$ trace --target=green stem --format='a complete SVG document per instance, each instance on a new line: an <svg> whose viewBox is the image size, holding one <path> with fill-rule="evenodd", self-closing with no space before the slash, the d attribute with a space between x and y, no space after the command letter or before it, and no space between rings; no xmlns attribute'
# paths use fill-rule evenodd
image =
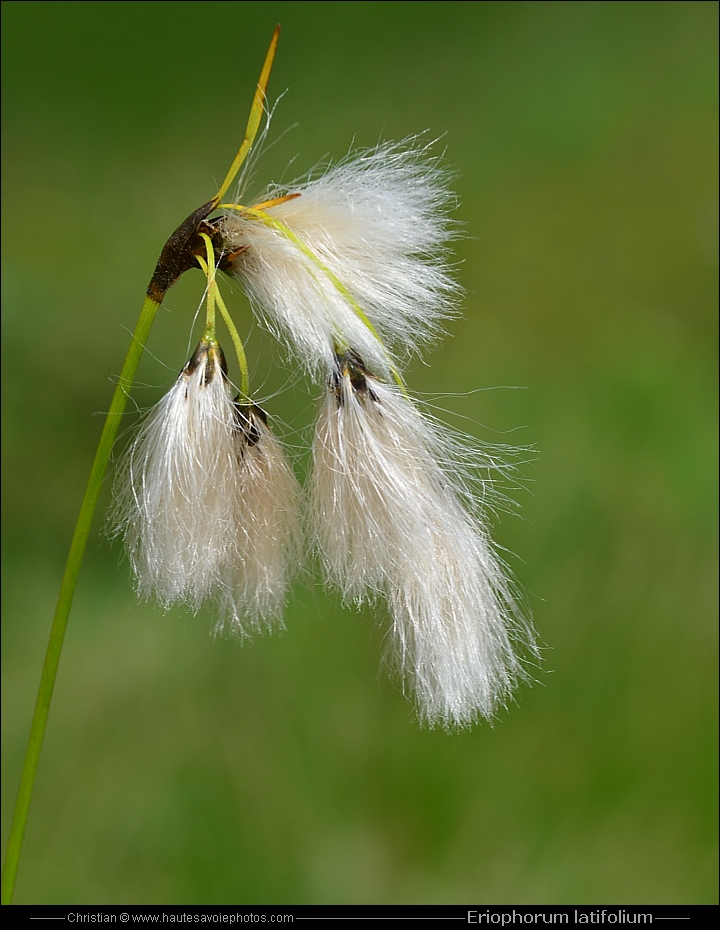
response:
<svg viewBox="0 0 720 930"><path fill-rule="evenodd" d="M208 309L207 313L206 338L211 338L207 335L211 330L211 337L215 339L215 306L219 307L221 315L227 327L234 346L239 366L241 379L240 384L240 394L243 400L249 402L249 370L243 345L238 332L218 288L216 277L216 266L212 241L207 234L201 232L201 236L205 242L207 251L207 262L200 256L196 256L198 262L206 275L208 282L207 299ZM211 303L212 305L212 327L209 321L211 316Z"/></svg>
<svg viewBox="0 0 720 930"><path fill-rule="evenodd" d="M247 360L241 339L223 299L218 291L216 295L217 303L224 321L230 334L235 350L240 372L240 383L239 388L241 397L244 402L250 402L249 385L249 372Z"/></svg>
<svg viewBox="0 0 720 930"><path fill-rule="evenodd" d="M99 442L69 551L50 634L33 716L25 759L16 800L2 875L2 905L12 902L19 861L27 822L29 809L66 627L77 581L102 483L127 400L159 303L149 294L145 300L110 406Z"/></svg>

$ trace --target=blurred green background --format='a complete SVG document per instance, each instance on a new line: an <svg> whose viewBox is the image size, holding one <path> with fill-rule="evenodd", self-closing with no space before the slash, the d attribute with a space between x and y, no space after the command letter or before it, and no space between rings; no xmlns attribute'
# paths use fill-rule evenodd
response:
<svg viewBox="0 0 720 930"><path fill-rule="evenodd" d="M495 531L528 595L545 648L544 668L497 724L454 735L421 730L397 685L378 671L385 618L344 608L312 575L299 583L287 611L287 633L243 645L210 638L211 619L137 605L121 550L104 539L100 513L77 589L31 813L15 899L21 903L707 903L716 901L716 731L716 4L704 2L7 2L3 4L4 275L3 846L62 567L102 421L159 250L177 223L214 192L239 144L255 82L274 24L284 24L269 96L281 100L256 183L297 176L325 156L426 130L446 145L468 237L456 245L466 303L448 338L409 373L410 387L440 399L444 418L482 440L534 443L539 453L518 496L524 519L505 517ZM255 378L301 461L318 393L283 365L236 289L228 300L247 342ZM151 337L133 401L143 409L161 397L184 362L203 279L189 273L170 293Z"/></svg>

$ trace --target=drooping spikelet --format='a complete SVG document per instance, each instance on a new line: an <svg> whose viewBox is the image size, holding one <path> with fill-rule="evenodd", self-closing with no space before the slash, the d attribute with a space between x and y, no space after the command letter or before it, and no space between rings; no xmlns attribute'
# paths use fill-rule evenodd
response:
<svg viewBox="0 0 720 930"><path fill-rule="evenodd" d="M167 395L150 411L119 469L115 487L114 532L123 533L141 597L155 597L165 609L180 601L196 611L205 603L213 600L219 608L219 622L241 633L278 620L296 558L298 485L281 447L266 426L262 412L255 406L234 403L221 348L215 343L203 340Z"/></svg>
<svg viewBox="0 0 720 930"><path fill-rule="evenodd" d="M233 515L235 538L235 556L227 561L222 577L222 586L217 596L219 611L218 628L242 629L244 614L257 626L280 620L287 587L299 563L299 508L300 486L280 442L268 427L265 413L256 405L241 405L235 402L236 427L244 438L234 444L241 447L241 459L229 505Z"/></svg>
<svg viewBox="0 0 720 930"><path fill-rule="evenodd" d="M471 724L480 714L490 719L525 673L513 647L514 640L534 651L532 633L519 612L504 568L494 552L477 507L452 456L451 441L439 425L420 413L400 389L373 376L355 354L339 358L321 409L313 449L314 465L310 481L310 525L329 581L355 602L372 601L380 594L387 596L393 621L391 649L415 695L421 717L429 723L451 727Z"/></svg>
<svg viewBox="0 0 720 930"><path fill-rule="evenodd" d="M352 346L377 373L390 374L389 356L403 358L437 335L441 321L452 312L459 289L448 271L445 249L455 230L447 214L455 199L447 189L448 173L424 148L413 144L385 145L359 153L300 184L274 188L267 192L268 200L290 194L296 196L265 208L233 211L221 223L224 251L234 254L229 268L241 281L256 312L281 336L288 339L303 363L322 377L333 368L333 346Z"/></svg>

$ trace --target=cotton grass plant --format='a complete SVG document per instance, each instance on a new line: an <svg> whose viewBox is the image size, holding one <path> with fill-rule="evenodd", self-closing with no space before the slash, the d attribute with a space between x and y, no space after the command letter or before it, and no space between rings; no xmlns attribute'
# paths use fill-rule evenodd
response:
<svg viewBox="0 0 720 930"><path fill-rule="evenodd" d="M508 573L490 541L486 521L494 474L503 474L502 452L473 451L412 400L401 373L407 360L440 335L443 321L455 312L459 290L449 270L447 247L456 230L447 213L453 204L448 172L419 138L357 152L295 184L268 189L255 203L224 202L259 132L279 33L275 31L260 75L243 143L218 193L181 223L162 250L109 408L71 544L42 673L3 872L2 902L11 902L31 796L70 607L102 481L154 318L169 288L185 271L198 267L206 277L204 332L164 398L146 415L116 471L112 531L123 538L140 597L197 611L206 605L214 611L217 629L244 635L280 626L291 581L313 552L328 582L353 604L371 603L390 618L387 655L397 666L423 722L452 729L493 717L526 673L522 658L537 654L532 627L519 608ZM307 487L302 490L270 417L251 396L245 349L218 287L218 269L240 281L254 311L318 384L321 394ZM239 366L240 384L233 387L215 323L221 317Z"/></svg>
<svg viewBox="0 0 720 930"><path fill-rule="evenodd" d="M280 442L268 426L267 415L250 397L246 358L240 338L217 288L213 246L207 234L202 232L208 259L196 256L208 279L205 334L169 392L147 416L117 472L112 527L115 535L123 535L141 598L154 597L166 609L178 602L198 611L206 602L217 606L217 627L245 633L281 622L286 592L298 559L300 486ZM215 313L218 306L232 336L241 373L241 389L236 396L229 381L225 355L216 338Z"/></svg>

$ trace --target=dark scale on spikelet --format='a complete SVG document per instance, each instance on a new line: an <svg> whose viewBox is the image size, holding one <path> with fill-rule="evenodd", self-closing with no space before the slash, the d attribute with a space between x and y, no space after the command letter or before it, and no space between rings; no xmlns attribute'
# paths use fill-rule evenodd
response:
<svg viewBox="0 0 720 930"><path fill-rule="evenodd" d="M368 380L376 377L365 365L360 356L353 349L348 349L341 353L336 353L335 360L335 368L330 376L329 383L331 389L335 391L338 399L338 405L342 404L342 392L341 387L343 379L348 376L354 392L359 398L368 397L377 403L378 397Z"/></svg>
<svg viewBox="0 0 720 930"><path fill-rule="evenodd" d="M183 373L189 376L207 359L203 382L206 386L213 380L218 370L224 378L227 378L228 369L226 359L223 351L217 343L202 338L193 355L183 369Z"/></svg>
<svg viewBox="0 0 720 930"><path fill-rule="evenodd" d="M223 351L217 343L202 338L191 358L183 368L181 374L189 378L201 364L206 363L203 378L203 386L208 386L219 372L221 377L226 380L228 371L226 359ZM189 396L186 386L185 399Z"/></svg>
<svg viewBox="0 0 720 930"><path fill-rule="evenodd" d="M238 395L234 402L235 429L243 436L245 446L254 446L260 441L261 433L258 423L260 422L267 426L267 415L264 410L257 405L250 403L242 403Z"/></svg>

